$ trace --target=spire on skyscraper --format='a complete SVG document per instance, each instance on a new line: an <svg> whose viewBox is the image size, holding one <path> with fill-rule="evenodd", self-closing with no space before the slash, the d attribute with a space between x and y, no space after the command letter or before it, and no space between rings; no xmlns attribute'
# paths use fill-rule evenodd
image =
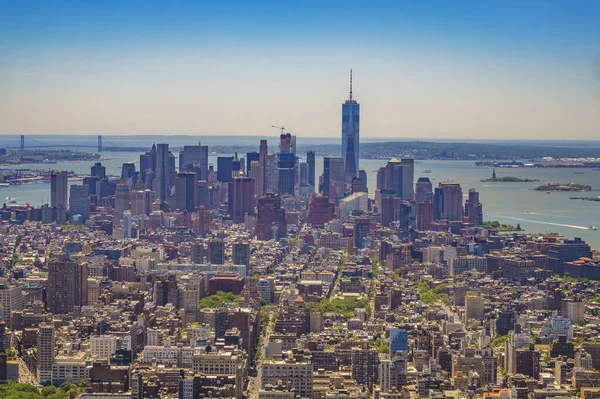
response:
<svg viewBox="0 0 600 399"><path fill-rule="evenodd" d="M353 101L352 96L352 69L350 69L350 84L349 101L351 102Z"/></svg>

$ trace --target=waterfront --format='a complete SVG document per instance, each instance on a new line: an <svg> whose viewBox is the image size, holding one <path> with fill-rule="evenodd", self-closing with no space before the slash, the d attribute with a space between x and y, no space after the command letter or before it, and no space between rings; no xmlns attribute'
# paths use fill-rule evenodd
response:
<svg viewBox="0 0 600 399"><path fill-rule="evenodd" d="M539 185L553 183L573 183L590 185L593 190L600 190L600 172L588 169L562 169L496 168L497 177L510 176L540 180L532 183L514 182L481 182L481 179L491 178L492 168L477 167L473 161L418 161L415 165L415 181L418 177L425 176L430 178L434 187L441 181L451 180L459 182L463 189L463 195L467 197L468 189L473 188L480 192L480 200L484 205L484 220L497 220L503 223L515 225L520 224L522 228L529 232L554 232L570 237L578 236L582 238L594 248L600 249L600 231L589 230L589 226L600 226L600 203L592 201L573 201L570 197L587 197L596 195L594 191L590 193L556 192L550 194L531 190ZM50 200L50 184L33 184L0 188L1 199L13 198L19 203L28 202L36 207ZM107 152L102 162L110 175L120 175L121 167L124 162L134 162L139 169L139 152ZM89 174L93 161L78 161L80 162L56 163L47 167L57 170L69 170L79 174ZM380 160L361 160L361 167L367 171L369 189L372 196L376 185L376 170L385 163ZM322 173L323 159L317 156L316 163L317 177ZM40 165L28 164L18 166L22 168L40 169ZM216 156L211 155L208 162L216 167ZM429 169L432 173L423 173Z"/></svg>

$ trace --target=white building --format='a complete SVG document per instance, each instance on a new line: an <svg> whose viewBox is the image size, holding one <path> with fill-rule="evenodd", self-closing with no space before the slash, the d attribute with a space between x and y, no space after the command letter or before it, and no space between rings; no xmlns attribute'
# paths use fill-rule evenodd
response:
<svg viewBox="0 0 600 399"><path fill-rule="evenodd" d="M14 311L23 310L23 297L21 288L17 286L9 285L5 283L0 284L0 307L2 311L0 314L0 320L10 321L11 317L11 313Z"/></svg>
<svg viewBox="0 0 600 399"><path fill-rule="evenodd" d="M313 398L313 365L308 361L297 362L293 358L284 360L264 361L263 368L261 386L263 389L267 385L277 385L279 380L290 382L296 393L303 398Z"/></svg>
<svg viewBox="0 0 600 399"><path fill-rule="evenodd" d="M117 337L108 335L102 335L100 336L92 336L90 339L90 344L91 354L94 359L110 359L111 355L115 354L118 347L118 341Z"/></svg>

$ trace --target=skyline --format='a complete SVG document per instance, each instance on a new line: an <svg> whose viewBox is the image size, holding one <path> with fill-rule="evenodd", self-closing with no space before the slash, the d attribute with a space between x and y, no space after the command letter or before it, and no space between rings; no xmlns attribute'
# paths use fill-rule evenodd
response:
<svg viewBox="0 0 600 399"><path fill-rule="evenodd" d="M102 4L14 2L0 4L0 50L5 55L0 62L0 134L207 135L234 135L273 136L271 125L284 125L298 137L340 137L339 104L347 98L349 68L354 70L354 92L363 106L361 140L380 139L505 139L561 139L594 140L600 123L600 80L597 69L600 58L600 4L582 1L566 4L559 2L505 2L498 4L428 2L420 5L379 2L373 5L331 2L325 5L308 2L290 4L229 2L225 4L179 3L177 10L157 3Z"/></svg>

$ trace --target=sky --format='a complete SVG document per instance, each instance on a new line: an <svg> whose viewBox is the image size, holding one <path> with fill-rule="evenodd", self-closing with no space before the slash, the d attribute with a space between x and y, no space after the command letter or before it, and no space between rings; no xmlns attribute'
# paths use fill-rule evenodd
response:
<svg viewBox="0 0 600 399"><path fill-rule="evenodd" d="M499 1L176 1L56 1L0 0L0 134L88 134L121 135L152 134L222 135L277 135L271 125L282 125L299 137L341 137L341 104L348 98L349 70L353 69L355 98L361 105L361 140L372 138L409 139L600 139L600 1L507 0Z"/></svg>

